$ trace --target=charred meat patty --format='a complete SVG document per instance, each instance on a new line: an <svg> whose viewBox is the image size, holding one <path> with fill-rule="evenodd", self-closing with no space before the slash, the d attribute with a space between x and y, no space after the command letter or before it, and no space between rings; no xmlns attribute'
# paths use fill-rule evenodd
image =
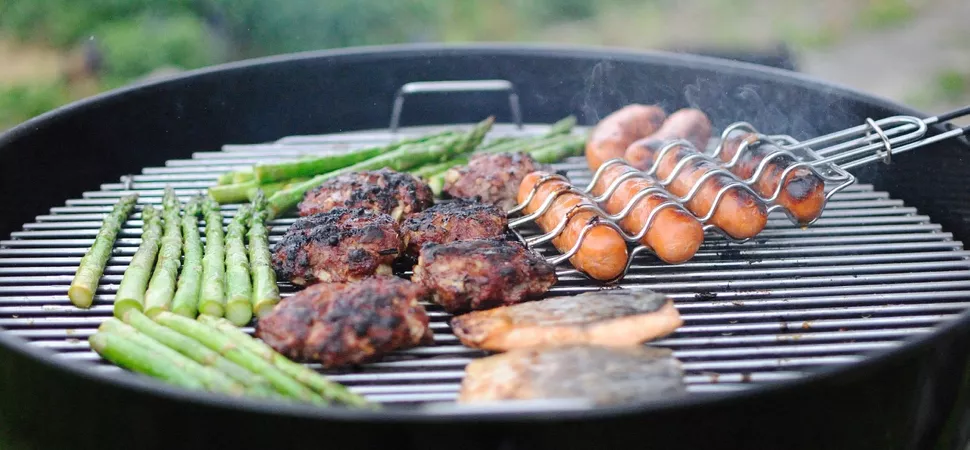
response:
<svg viewBox="0 0 970 450"><path fill-rule="evenodd" d="M268 314L258 321L256 335L278 352L294 360L316 361L329 368L375 361L390 351L433 343L433 335L428 325L429 319L425 310L419 302L427 298L428 291L417 284L392 276L378 276L354 283L328 283L314 285L282 301Z"/></svg>
<svg viewBox="0 0 970 450"><path fill-rule="evenodd" d="M475 201L458 199L454 201L437 204L424 211L412 214L401 225L401 232L406 253L414 257L418 256L422 246L427 243L445 243L463 240L495 238L501 238L506 231L507 219L505 212L493 205Z"/></svg>
<svg viewBox="0 0 970 450"><path fill-rule="evenodd" d="M402 251L398 223L390 215L366 209L337 208L328 211L297 219L273 248L272 263L278 277L289 280L296 285L310 284L319 281L333 282L354 281L376 274L392 274L391 264Z"/></svg>
<svg viewBox="0 0 970 450"><path fill-rule="evenodd" d="M455 313L492 308L498 306L520 303L543 294L558 281L554 266L516 242L497 239L479 239L439 244L426 244L422 247L417 264L414 268L412 280L428 288L433 293L432 300L449 312Z"/></svg>
<svg viewBox="0 0 970 450"><path fill-rule="evenodd" d="M340 175L329 180L307 193L298 208L300 216L307 216L340 207L369 209L391 215L398 222L412 213L424 210L433 204L433 194L429 186L411 174L398 172L388 169L381 169L374 171L363 171Z"/></svg>
<svg viewBox="0 0 970 450"><path fill-rule="evenodd" d="M454 332L464 345L494 351L505 351L516 348L581 344L591 344L607 346L622 346L639 345L647 341L668 335L682 325L683 321L672 300L664 295L646 289L614 289L552 298L497 308L486 311L476 311L453 318L451 324Z"/></svg>
<svg viewBox="0 0 970 450"><path fill-rule="evenodd" d="M526 154L518 153L496 153L492 154L484 153L473 156L465 166L450 169L445 176L444 192L454 198L475 199L498 206L504 211L508 211L515 207L517 203L516 197L521 183L526 175L536 170L541 170L545 167Z"/></svg>

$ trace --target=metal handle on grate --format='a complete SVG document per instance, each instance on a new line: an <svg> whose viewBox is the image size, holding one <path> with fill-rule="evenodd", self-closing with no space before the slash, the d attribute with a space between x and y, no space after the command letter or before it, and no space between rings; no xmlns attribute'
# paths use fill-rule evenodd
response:
<svg viewBox="0 0 970 450"><path fill-rule="evenodd" d="M523 128L520 102L514 84L508 80L492 79L490 80L435 81L410 82L400 87L397 92L392 110L389 128L392 133L397 132L406 95L437 93L472 92L508 92L509 104L513 120L519 129Z"/></svg>

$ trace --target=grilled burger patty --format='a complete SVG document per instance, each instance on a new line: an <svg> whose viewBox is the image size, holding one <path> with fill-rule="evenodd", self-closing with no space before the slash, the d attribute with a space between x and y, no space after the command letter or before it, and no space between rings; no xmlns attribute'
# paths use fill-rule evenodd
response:
<svg viewBox="0 0 970 450"><path fill-rule="evenodd" d="M622 403L672 397L686 394L682 364L672 356L671 350L641 346L613 347L578 345L568 346L520 349L472 361L466 367L458 401L466 403L487 401L549 399L583 399L599 405Z"/></svg>
<svg viewBox="0 0 970 450"><path fill-rule="evenodd" d="M414 269L412 280L428 288L433 294L433 300L449 312L455 313L488 308L522 302L545 293L557 280L555 269L552 265L517 242L497 239L478 239L440 244L425 244L421 249L418 262Z"/></svg>
<svg viewBox="0 0 970 450"><path fill-rule="evenodd" d="M341 175L333 178L307 193L298 207L300 216L307 216L340 207L369 209L391 215L398 222L412 213L424 210L433 204L433 193L428 185L412 175L385 168L373 171L362 171Z"/></svg>
<svg viewBox="0 0 970 450"><path fill-rule="evenodd" d="M557 297L482 311L477 311L453 318L451 322L453 331L465 345L492 351L500 351L533 346L592 344L607 346L639 345L647 341L668 335L680 326L683 322L672 300L661 294L647 290L618 289L585 293L573 296Z"/></svg>
<svg viewBox="0 0 970 450"><path fill-rule="evenodd" d="M324 212L297 219L274 247L272 257L273 266L279 278L286 279L297 285L303 285L319 281L341 282L358 280L374 274L392 274L391 264L402 251L401 240L397 222L390 215L366 209L337 208Z"/></svg>
<svg viewBox="0 0 970 450"><path fill-rule="evenodd" d="M531 157L524 153L497 153L491 154L486 153L473 156L465 166L450 169L445 176L444 192L455 198L473 199L495 205L504 211L508 211L515 207L517 203L516 196L523 179L528 173L545 168Z"/></svg>
<svg viewBox="0 0 970 450"><path fill-rule="evenodd" d="M330 283L314 285L288 298L276 306L272 312L260 319L256 328L256 335L277 351L292 359L317 361L327 368L356 364L378 360L385 354L393 350L433 343L433 334L428 326L429 318L419 301L427 299L428 291L417 284L395 277L378 276L354 283Z"/></svg>
<svg viewBox="0 0 970 450"><path fill-rule="evenodd" d="M451 202L439 203L425 210L411 215L400 226L406 253L417 258L422 246L427 243L445 243L463 240L493 238L503 237L508 223L505 212L490 204L467 200L456 200Z"/></svg>

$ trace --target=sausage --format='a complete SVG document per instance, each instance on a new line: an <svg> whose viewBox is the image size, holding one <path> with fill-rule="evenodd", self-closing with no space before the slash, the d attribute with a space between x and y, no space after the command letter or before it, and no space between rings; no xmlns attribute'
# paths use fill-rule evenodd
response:
<svg viewBox="0 0 970 450"><path fill-rule="evenodd" d="M640 242L652 249L659 259L670 264L678 264L689 260L696 254L704 239L703 225L693 216L678 208L665 207L657 213L647 232ZM636 201L636 205L629 211L626 217L620 220L619 225L630 234L636 234L640 232L653 211L661 204L670 201L669 197L660 193L652 193ZM609 214L616 214L624 210L638 192L657 185L651 178L634 177L621 182L614 192L605 200L603 207ZM616 179L625 173L637 171L627 164L615 164L606 168L591 191L596 196L602 195Z"/></svg>
<svg viewBox="0 0 970 450"><path fill-rule="evenodd" d="M697 109L689 108L685 108L677 111L668 116L661 127L653 134L648 137L666 141L677 139L683 139L688 141L698 150L703 151L707 148L711 137L712 129L712 125L706 114Z"/></svg>
<svg viewBox="0 0 970 450"><path fill-rule="evenodd" d="M632 104L624 107L603 118L592 130L586 145L585 154L590 169L595 171L600 165L609 160L623 157L628 146L636 140L649 136L662 126L666 115L662 108L658 106L637 104Z"/></svg>
<svg viewBox="0 0 970 450"><path fill-rule="evenodd" d="M717 226L734 239L748 239L760 233L767 223L767 209L764 203L749 191L736 187L727 191L718 204L709 222ZM725 186L738 181L735 177L722 173L707 178L690 200L685 203L686 208L699 217L704 217L710 212L718 192ZM710 171L720 169L719 165L707 159L692 159L665 188L678 197L685 197L701 177ZM667 141L651 137L634 142L627 150L625 156L628 162L634 167L641 170L649 170L655 163L655 159ZM658 179L666 180L682 158L699 153L695 150L679 144L667 152L661 160L655 173Z"/></svg>
<svg viewBox="0 0 970 450"><path fill-rule="evenodd" d="M812 222L821 215L825 201L824 180L808 168L803 167L790 171L785 178L783 186L775 202L785 208L802 225ZM787 155L781 155L771 159L753 185L754 190L767 199L773 196L785 170L799 161ZM729 169L740 178L747 180L753 175L764 158L780 149L774 145L763 143L758 145L748 147L743 153L739 161ZM719 158L726 163L731 161L744 141L753 144L756 138L754 134L741 130L734 130L725 138Z"/></svg>
<svg viewBox="0 0 970 450"><path fill-rule="evenodd" d="M597 280L610 281L619 277L624 271L628 258L627 243L617 230L604 224L592 228L584 238L578 252L568 260L575 268ZM589 223L602 223L606 221L600 214L590 209L574 213L561 233L552 240L553 245L562 253L568 252L576 243L583 228ZM568 192L558 196L547 211L538 217L536 222L545 233L554 230L572 208L581 203L593 204L587 197L572 192ZM550 194L569 187L569 183L559 180L551 180L542 184L533 198L524 209L525 214L530 214L538 209ZM518 195L519 204L525 202L537 182L549 174L542 171L534 171L527 175L521 183Z"/></svg>

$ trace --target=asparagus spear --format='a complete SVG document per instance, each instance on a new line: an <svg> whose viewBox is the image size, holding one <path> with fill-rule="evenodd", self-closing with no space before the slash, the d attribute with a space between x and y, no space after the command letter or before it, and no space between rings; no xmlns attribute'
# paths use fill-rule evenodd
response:
<svg viewBox="0 0 970 450"><path fill-rule="evenodd" d="M248 200L252 202L255 198L258 192L260 191L264 192L264 196L269 196L279 191L301 182L308 180L310 178L302 177L256 186L248 189L246 195Z"/></svg>
<svg viewBox="0 0 970 450"><path fill-rule="evenodd" d="M199 229L198 217L201 212L201 199L197 198L187 203L181 222L183 241L184 264L178 278L177 288L172 303L172 311L183 316L194 318L198 312L198 302L202 278L202 264L203 252Z"/></svg>
<svg viewBox="0 0 970 450"><path fill-rule="evenodd" d="M164 229L157 262L145 295L145 311L150 317L160 311L166 311L170 308L176 285L177 277L180 266L182 239L180 227L180 205L173 188L167 187L164 192L162 200L164 224Z"/></svg>
<svg viewBox="0 0 970 450"><path fill-rule="evenodd" d="M232 343L259 356L290 376L313 389L322 395L325 399L353 406L362 406L371 404L364 398L351 392L344 386L330 380L306 366L290 360L270 347L261 340L252 337L242 331L225 319L206 317L199 317L200 321L217 329L228 337Z"/></svg>
<svg viewBox="0 0 970 450"><path fill-rule="evenodd" d="M217 185L223 185L232 184L235 172L229 171L231 172L226 172L220 175L217 179Z"/></svg>
<svg viewBox="0 0 970 450"><path fill-rule="evenodd" d="M208 189L208 194L212 199L221 204L241 203L247 200L247 194L250 189L254 189L259 187L259 183L254 180L250 180L245 182L222 185L213 186Z"/></svg>
<svg viewBox="0 0 970 450"><path fill-rule="evenodd" d="M102 276L104 268L111 255L117 236L128 217L133 210L138 197L134 195L129 195L121 198L114 206L103 222L92 246L81 259L79 266L68 290L68 296L73 304L80 308L89 308L93 301L94 294Z"/></svg>
<svg viewBox="0 0 970 450"><path fill-rule="evenodd" d="M269 245L268 229L265 224L267 213L265 209L266 203L265 195L259 190L253 202L253 212L248 234L249 248L249 257L253 285L252 308L253 315L260 317L271 311L280 300L280 295L274 270L272 266Z"/></svg>
<svg viewBox="0 0 970 450"><path fill-rule="evenodd" d="M447 170L440 172L433 175L428 178L427 183L432 191L435 197L440 197L443 191Z"/></svg>
<svg viewBox="0 0 970 450"><path fill-rule="evenodd" d="M476 153L507 153L522 152L527 153L533 150L561 142L568 141L576 137L568 135L554 135L554 136L520 139L497 146L492 147Z"/></svg>
<svg viewBox="0 0 970 450"><path fill-rule="evenodd" d="M129 309L143 310L145 292L155 264L160 245L162 230L162 221L158 210L147 204L142 210L143 227L142 242L137 250L124 274L116 295L113 311L116 317L121 317L124 312Z"/></svg>
<svg viewBox="0 0 970 450"><path fill-rule="evenodd" d="M387 167L400 171L404 171L425 164L443 161L458 155L470 152L479 145L494 122L494 117L490 117L477 124L468 134L447 138L440 142L428 145L416 144L404 145L392 151L348 167L324 174L318 175L305 182L279 192L271 196L268 200L269 219L277 217L296 205L302 199L306 192L321 184L328 179L347 173L369 170L374 170Z"/></svg>
<svg viewBox="0 0 970 450"><path fill-rule="evenodd" d="M462 156L444 162L422 166L409 172L416 177L427 179L436 174L445 171L450 168L459 165L466 164L468 161L468 157Z"/></svg>
<svg viewBox="0 0 970 450"><path fill-rule="evenodd" d="M228 226L226 238L226 288L227 300L225 315L229 320L240 326L249 323L252 317L252 291L249 266L244 239L248 222L252 213L251 205L242 205Z"/></svg>
<svg viewBox="0 0 970 450"><path fill-rule="evenodd" d="M218 204L213 199L208 199L202 202L202 207L205 219L205 226L206 240L202 265L202 284L198 308L200 313L221 317L223 316L226 302L225 283L226 276L225 259L225 246L223 230L223 218Z"/></svg>
<svg viewBox="0 0 970 450"><path fill-rule="evenodd" d="M88 338L92 349L105 359L121 367L175 384L189 389L205 389L203 382L187 373L156 352L135 343L125 337L113 332L99 331Z"/></svg>
<svg viewBox="0 0 970 450"><path fill-rule="evenodd" d="M528 154L539 163L552 163L563 159L567 157L581 155L585 146L585 139L580 136L570 136L570 139L559 142L555 142L549 145L531 150Z"/></svg>
<svg viewBox="0 0 970 450"><path fill-rule="evenodd" d="M109 318L100 325L99 330L117 334L167 360L170 364L203 383L206 388L211 391L234 395L241 395L245 393L245 387L240 383L231 379L226 375L209 367L204 366L144 334L115 318Z"/></svg>
<svg viewBox="0 0 970 450"><path fill-rule="evenodd" d="M232 361L266 378L279 392L296 399L316 403L327 403L324 399L271 364L250 351L235 345L226 335L214 328L201 322L163 311L154 317L155 321L184 335L194 339Z"/></svg>
<svg viewBox="0 0 970 450"><path fill-rule="evenodd" d="M257 164L254 168L255 178L257 182L261 184L301 177L309 177L329 172L359 163L366 160L397 149L407 145L420 144L455 135L452 130L411 139L403 140L384 146L365 148L343 153L273 164Z"/></svg>
<svg viewBox="0 0 970 450"><path fill-rule="evenodd" d="M130 310L123 315L122 320L144 334L200 364L214 369L239 382L246 387L247 393L265 398L276 394L266 379L227 359L208 347L193 339L155 322L143 314L135 310Z"/></svg>
<svg viewBox="0 0 970 450"><path fill-rule="evenodd" d="M577 123L577 119L574 115L570 115L563 118L551 125L550 129L543 136L551 136L563 134L569 134Z"/></svg>
<svg viewBox="0 0 970 450"><path fill-rule="evenodd" d="M495 146L505 144L505 143L517 140L518 139L513 137L507 136L499 137L492 140L486 143L481 144L478 148L477 151L487 150L488 149Z"/></svg>

